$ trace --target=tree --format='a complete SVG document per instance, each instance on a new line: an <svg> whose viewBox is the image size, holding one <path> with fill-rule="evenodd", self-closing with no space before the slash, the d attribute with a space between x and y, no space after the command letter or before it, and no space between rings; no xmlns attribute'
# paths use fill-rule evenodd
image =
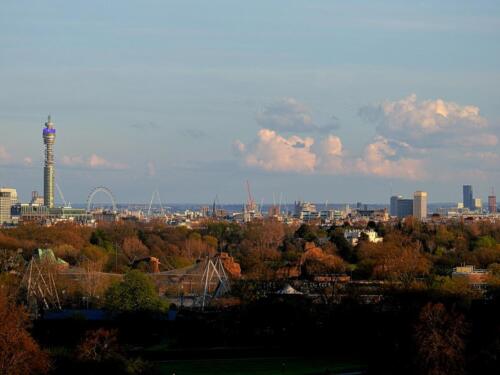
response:
<svg viewBox="0 0 500 375"><path fill-rule="evenodd" d="M340 228L335 228L330 231L330 239L335 245L338 250L340 256L347 261L350 262L354 261L355 256L354 255L353 248L349 242L348 242L344 236L344 231Z"/></svg>
<svg viewBox="0 0 500 375"><path fill-rule="evenodd" d="M80 266L83 270L83 274L81 280L81 286L84 293L87 298L92 302L100 297L106 289L109 284L104 277L104 275L102 272L103 267L103 263L89 260L84 260L86 261L81 262Z"/></svg>
<svg viewBox="0 0 500 375"><path fill-rule="evenodd" d="M80 251L76 249L73 245L69 244L61 244L63 245L58 245L53 248L54 253L57 257L61 258L67 262L72 265L74 265L78 262L79 254L80 256Z"/></svg>
<svg viewBox="0 0 500 375"><path fill-rule="evenodd" d="M463 315L453 312L449 313L443 304L439 303L436 304L428 303L421 311L418 322L415 328L415 336L417 348L417 358L419 366L423 374L436 375L460 374L464 373L464 348L465 350L464 336L466 332L466 326Z"/></svg>
<svg viewBox="0 0 500 375"><path fill-rule="evenodd" d="M437 276L434 280L435 288L438 293L443 297L452 298L466 305L470 304L473 299L481 298L481 293L479 290L472 288L467 279L463 278L453 278L446 276Z"/></svg>
<svg viewBox="0 0 500 375"><path fill-rule="evenodd" d="M95 331L88 331L84 339L77 349L77 355L80 360L85 361L89 361L100 362L114 358L119 352L116 329L110 331L102 328Z"/></svg>
<svg viewBox="0 0 500 375"><path fill-rule="evenodd" d="M43 374L48 372L50 366L48 354L44 352L30 335L27 330L29 323L29 319L26 311L8 298L3 290L0 290L0 375L14 375L37 374Z"/></svg>
<svg viewBox="0 0 500 375"><path fill-rule="evenodd" d="M298 238L303 239L308 242L316 242L318 239L318 237L313 226L304 223L299 227L295 233L295 237Z"/></svg>
<svg viewBox="0 0 500 375"><path fill-rule="evenodd" d="M271 220L265 221L254 221L246 224L244 237L252 246L261 250L277 250L282 243L285 236L283 224L279 222Z"/></svg>
<svg viewBox="0 0 500 375"><path fill-rule="evenodd" d="M372 277L400 282L405 286L409 286L418 276L427 275L430 271L431 263L415 244L400 245L395 243L374 244L365 242L361 242L358 249L359 267L368 277L371 273Z"/></svg>
<svg viewBox="0 0 500 375"><path fill-rule="evenodd" d="M67 369L62 369L65 373L88 374L125 374L132 375L150 373L151 368L147 363L138 358L131 358L125 356L122 349L119 344L116 330L107 330L102 328L97 330L87 332L84 339L77 348L76 353L77 367L74 360L68 365L72 365Z"/></svg>
<svg viewBox="0 0 500 375"><path fill-rule="evenodd" d="M494 248L496 245L496 240L492 237L488 235L487 236L483 236L479 237L477 241L474 242L474 248Z"/></svg>
<svg viewBox="0 0 500 375"><path fill-rule="evenodd" d="M312 247L304 253L302 261L302 270L305 276L312 276L330 274L341 273L345 272L347 266L344 260L338 256L334 255L326 254L319 248L315 247Z"/></svg>
<svg viewBox="0 0 500 375"><path fill-rule="evenodd" d="M245 229L244 238L241 242L239 251L236 255L243 271L247 273L250 277L258 279L268 279L274 277L274 269L277 265L281 257L281 253L277 249L282 245L285 234L283 224L272 220L256 221L245 224Z"/></svg>
<svg viewBox="0 0 500 375"><path fill-rule="evenodd" d="M126 273L122 282L112 285L107 291L105 297L105 301L107 309L118 312L158 312L166 310L166 305L160 298L152 281L149 277L137 270Z"/></svg>
<svg viewBox="0 0 500 375"><path fill-rule="evenodd" d="M123 241L122 250L129 260L131 261L149 256L149 250L138 238L134 236L135 237L126 237Z"/></svg>
<svg viewBox="0 0 500 375"><path fill-rule="evenodd" d="M473 263L476 264L482 268L487 268L490 264L499 263L500 261L500 246L496 246L494 247L484 247L478 248L472 252L475 258Z"/></svg>
<svg viewBox="0 0 500 375"><path fill-rule="evenodd" d="M98 246L94 245L89 245L85 247L82 249L81 254L84 258L95 262L100 262L105 263L109 256L104 249Z"/></svg>

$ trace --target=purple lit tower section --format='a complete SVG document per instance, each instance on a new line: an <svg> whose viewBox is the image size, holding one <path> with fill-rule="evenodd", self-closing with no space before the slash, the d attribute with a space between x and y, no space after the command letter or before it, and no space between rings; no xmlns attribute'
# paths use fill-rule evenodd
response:
<svg viewBox="0 0 500 375"><path fill-rule="evenodd" d="M50 114L43 130L43 138L45 146L45 153L44 176L44 205L50 208L54 207L54 195L55 181L54 158L54 152L53 147L55 142L56 134L56 130L53 123L52 124Z"/></svg>

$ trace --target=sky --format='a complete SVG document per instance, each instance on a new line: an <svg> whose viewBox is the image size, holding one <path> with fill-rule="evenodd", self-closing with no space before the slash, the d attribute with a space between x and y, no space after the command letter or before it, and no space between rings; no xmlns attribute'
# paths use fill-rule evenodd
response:
<svg viewBox="0 0 500 375"><path fill-rule="evenodd" d="M500 1L359 1L269 0L237 1L145 0L71 1L2 0L0 23L0 185L15 187L25 201L33 190L42 190L43 158L42 128L49 112L57 128L56 153L56 180L68 201L82 204L95 186L110 187L119 202L147 203L156 188L165 202L211 202L217 194L220 202L235 203L246 201L245 181L249 180L255 200L272 204L273 194L289 202L299 199L312 201L385 203L393 193L409 196L416 190L428 190L430 202L461 202L461 184L473 184L475 195L484 200L494 186L500 191L500 42Z"/></svg>

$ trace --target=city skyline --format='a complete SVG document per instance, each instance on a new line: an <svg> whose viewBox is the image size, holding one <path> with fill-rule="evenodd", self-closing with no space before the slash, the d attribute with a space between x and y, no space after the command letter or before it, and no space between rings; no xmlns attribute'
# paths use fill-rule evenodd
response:
<svg viewBox="0 0 500 375"><path fill-rule="evenodd" d="M45 143L43 177L43 189L44 205L47 207L54 207L57 202L60 207L63 203L65 205L69 202L63 201L62 191L59 186L59 200L56 199L55 193L56 181L55 183L54 154L53 147L55 140L56 129L49 114L47 120L44 124L43 133L43 143ZM482 200L473 195L473 185L462 185L462 192L463 199L461 203L470 210L474 210L473 204L476 199ZM425 194L425 206L429 203L455 203L452 201L427 201L427 192L417 191L415 197L420 193ZM393 204L398 202L393 202L394 197L405 200L401 195L396 196L390 195L388 204L391 214L393 214ZM356 202L360 203L360 200L353 197L352 200L343 202L338 201L329 203L333 204L347 204ZM210 201L184 201L182 202L166 202L169 203L182 203L205 204L210 203ZM372 201L364 203L379 205L387 205L382 201ZM222 204L239 204L236 202L221 202L217 194L215 200ZM318 203L313 199L304 199L300 196L296 201L308 201ZM161 199L161 194L157 188L152 194L158 194L157 199ZM488 206L490 206L490 200L497 197L488 194ZM142 202L124 201L120 203L140 204ZM35 190L31 190L31 197L40 192ZM291 201L285 200L282 205L290 205ZM83 204L83 201L76 201L77 206ZM280 199L284 198L283 192L280 192ZM248 180L245 185L248 189L250 188ZM276 200L276 196L273 191L273 200ZM269 206L271 204L267 201L265 205ZM325 205L329 204L327 199ZM6 185L1 187L9 188ZM493 187L490 194L493 194ZM423 216L426 217L426 210ZM264 198L261 199L263 205ZM417 216L421 217L420 212ZM96 189L93 187L92 192Z"/></svg>
<svg viewBox="0 0 500 375"><path fill-rule="evenodd" d="M0 78L3 83L0 150L0 185L16 187L22 200L27 200L33 190L43 191L43 155L39 132L48 113L52 114L58 126L56 178L68 201L82 204L93 187L105 185L114 191L119 202L146 203L157 188L166 202L211 202L217 194L222 202L245 202L245 181L250 179L255 196L271 204L272 194L284 194L288 203L298 199L313 201L386 203L391 195L411 196L416 190L428 191L430 202L459 202L462 184L474 185L474 195L486 201L491 188L500 185L498 141L500 112L496 104L500 95L500 54L496 45L500 32L500 4L483 0L480 7L456 1L452 12L447 1L439 4L427 2L403 6L389 0L370 6L370 22L351 5L338 2L298 2L285 9L275 3L260 2L237 6L227 2L217 2L217 8L198 2L200 16L189 13L190 4L151 1L140 7L129 2L112 2L106 7L59 4L53 8L33 2L28 10L16 2L7 2L0 18L0 29L7 37L0 39L0 50L10 58L0 60ZM428 15L431 8L440 16ZM286 20L278 17L285 10ZM218 23L221 17L231 22Z"/></svg>

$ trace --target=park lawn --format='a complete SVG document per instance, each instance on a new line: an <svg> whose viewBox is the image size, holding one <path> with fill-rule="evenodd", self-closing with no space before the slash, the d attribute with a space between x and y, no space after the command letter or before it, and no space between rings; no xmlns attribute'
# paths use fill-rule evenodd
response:
<svg viewBox="0 0 500 375"><path fill-rule="evenodd" d="M163 375L264 375L309 375L324 374L328 371L332 374L360 370L366 367L353 363L346 363L333 359L280 358L246 358L244 359L236 359L188 360L163 362L159 364L160 373Z"/></svg>

